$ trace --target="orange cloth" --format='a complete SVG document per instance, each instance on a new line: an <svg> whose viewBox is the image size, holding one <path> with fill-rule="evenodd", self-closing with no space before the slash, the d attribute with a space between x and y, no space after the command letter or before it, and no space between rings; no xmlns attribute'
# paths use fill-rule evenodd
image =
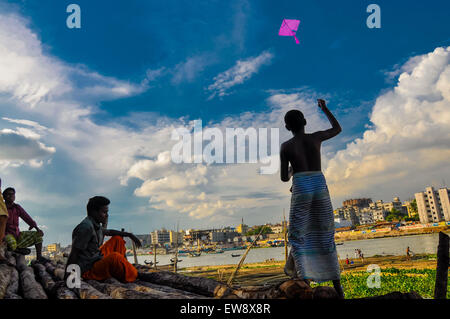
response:
<svg viewBox="0 0 450 319"><path fill-rule="evenodd" d="M104 257L95 263L91 269L82 274L82 278L102 281L112 277L124 282L133 282L137 279L138 271L131 263L129 263L125 256L126 251L125 242L121 236L113 236L99 248Z"/></svg>

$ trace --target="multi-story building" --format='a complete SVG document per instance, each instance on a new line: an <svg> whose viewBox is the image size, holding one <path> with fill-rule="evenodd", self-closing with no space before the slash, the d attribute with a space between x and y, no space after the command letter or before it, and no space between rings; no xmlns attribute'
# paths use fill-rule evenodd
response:
<svg viewBox="0 0 450 319"><path fill-rule="evenodd" d="M236 231L237 229L237 232L243 235L245 235L248 231L248 225L244 224L243 219L242 220L241 224L238 225Z"/></svg>
<svg viewBox="0 0 450 319"><path fill-rule="evenodd" d="M49 244L47 247L47 251L50 252L59 252L60 250L60 244L58 243L52 243L54 244Z"/></svg>
<svg viewBox="0 0 450 319"><path fill-rule="evenodd" d="M360 224L359 215L359 208L356 206L352 206L354 207L345 207L344 210L344 219L349 220L351 221L353 225L358 224Z"/></svg>
<svg viewBox="0 0 450 319"><path fill-rule="evenodd" d="M160 230L156 230L150 234L151 236L151 240L152 244L160 244L169 243L170 241L170 233L164 228Z"/></svg>
<svg viewBox="0 0 450 319"><path fill-rule="evenodd" d="M239 236L239 232L233 231L229 229L223 229L221 230L217 230L211 231L209 237L211 242L213 243L224 242L228 242L232 241L235 237Z"/></svg>
<svg viewBox="0 0 450 319"><path fill-rule="evenodd" d="M151 235L149 234L142 234L140 235L136 235L136 236L141 242L143 246L147 246L151 244L152 243L151 240Z"/></svg>
<svg viewBox="0 0 450 319"><path fill-rule="evenodd" d="M381 221L385 221L385 220L387 213L383 208L369 208L371 209L374 222Z"/></svg>
<svg viewBox="0 0 450 319"><path fill-rule="evenodd" d="M361 208L358 213L358 216L359 222L361 225L365 225L374 223L373 213L371 209L367 207L368 208Z"/></svg>
<svg viewBox="0 0 450 319"><path fill-rule="evenodd" d="M398 211L402 214L405 215L407 214L407 210L400 200L399 197L394 197L394 199L392 202L384 203L383 202L383 207L385 211L390 212L394 209Z"/></svg>
<svg viewBox="0 0 450 319"><path fill-rule="evenodd" d="M170 244L174 245L178 244L178 245L183 243L184 236L185 232L183 231L176 232L171 230L170 232L169 230L169 238Z"/></svg>
<svg viewBox="0 0 450 319"><path fill-rule="evenodd" d="M437 191L432 187L427 187L424 192L415 193L415 195L420 221L422 223L439 222L444 220L446 221L450 221L450 213L449 192L449 188L442 188Z"/></svg>
<svg viewBox="0 0 450 319"><path fill-rule="evenodd" d="M275 225L271 225L270 227L273 233L275 234L282 233L284 232L284 228L283 224L277 224Z"/></svg>
<svg viewBox="0 0 450 319"><path fill-rule="evenodd" d="M445 221L450 221L450 202L449 189L445 187L446 188L441 188L438 190L439 198L440 200L442 213L444 217Z"/></svg>
<svg viewBox="0 0 450 319"><path fill-rule="evenodd" d="M371 202L372 204L372 200L369 198L361 198L357 199L353 199L345 200L343 203L343 207L353 206L364 207L368 207Z"/></svg>

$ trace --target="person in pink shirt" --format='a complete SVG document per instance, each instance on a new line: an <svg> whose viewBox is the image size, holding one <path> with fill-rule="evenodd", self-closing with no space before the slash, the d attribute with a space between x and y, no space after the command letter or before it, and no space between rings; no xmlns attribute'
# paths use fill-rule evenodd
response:
<svg viewBox="0 0 450 319"><path fill-rule="evenodd" d="M19 204L15 203L15 189L10 187L3 191L3 195L9 216L6 225L5 234L5 240L9 250L24 254L28 254L30 251L26 248L35 245L36 251L36 256L39 261L47 261L47 259L42 256L42 245L44 233L30 216ZM20 232L19 227L19 217L30 226L28 231L24 231ZM34 228L37 231L30 231Z"/></svg>
<svg viewBox="0 0 450 319"><path fill-rule="evenodd" d="M5 263L6 261L4 254L5 247L4 246L3 240L5 236L5 231L6 225L8 218L8 213L3 197L1 193L1 178L0 180L0 263Z"/></svg>

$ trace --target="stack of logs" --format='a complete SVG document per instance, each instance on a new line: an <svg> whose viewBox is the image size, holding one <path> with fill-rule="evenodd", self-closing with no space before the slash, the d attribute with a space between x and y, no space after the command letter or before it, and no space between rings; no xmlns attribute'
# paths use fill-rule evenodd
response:
<svg viewBox="0 0 450 319"><path fill-rule="evenodd" d="M102 282L90 280L81 280L81 288L68 289L64 281L64 264L49 262L43 264L33 261L30 267L26 265L23 255L6 253L10 265L0 264L0 299L151 299L204 299L213 298L236 299L324 299L337 298L334 288L321 286L313 289L303 281L297 280L288 280L282 283L266 287L257 286L249 287L231 287L209 278L187 276L167 271L156 271L142 265L135 265L139 272L138 280L132 283L122 283L114 279L109 279ZM415 293L394 293L383 296L375 297L382 299L417 299L422 298Z"/></svg>

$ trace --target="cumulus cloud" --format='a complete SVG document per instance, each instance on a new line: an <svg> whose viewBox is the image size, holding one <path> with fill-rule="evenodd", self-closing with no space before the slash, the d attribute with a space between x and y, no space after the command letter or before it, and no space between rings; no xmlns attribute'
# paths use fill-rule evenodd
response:
<svg viewBox="0 0 450 319"><path fill-rule="evenodd" d="M176 164L172 161L170 152L167 148L152 159L137 159L121 178L121 182L124 186L132 179L139 179L143 183L135 189L135 196L148 198L151 207L164 211L173 211L185 214L195 219L209 218L216 221L224 221L238 213L255 209L263 209L269 207L276 207L288 203L289 187L279 181L278 170L274 174L264 175L260 174L261 167L265 167L267 163L228 164L224 165L212 164ZM289 110L294 108L302 110L308 119L308 130L315 130L329 127L323 115L320 117L316 103L308 94L302 91L289 92L275 92L267 99L268 109L264 112L246 112L236 115L227 117L220 121L203 124L203 132L210 128L218 129L225 137L227 128L256 128L278 129L281 136L280 141L269 141L273 143L279 143L291 137L289 132L284 128L284 114ZM268 146L268 155L278 168L279 153L273 154ZM193 133L193 121L179 122L187 131ZM166 137L166 146L175 144ZM248 146L243 145L241 151L246 151ZM226 145L224 145L224 157L226 152Z"/></svg>
<svg viewBox="0 0 450 319"><path fill-rule="evenodd" d="M372 124L369 129L364 132L363 136L348 144L344 150L338 151L328 164L326 175L331 183L330 187L336 196L356 196L379 189L383 194L397 194L405 189L414 192L422 190L416 185L429 185L433 179L450 175L450 165L448 160L450 153L450 47L438 47L431 53L411 58L401 69L397 84L394 88L378 97L373 108L370 120Z"/></svg>
<svg viewBox="0 0 450 319"><path fill-rule="evenodd" d="M217 95L220 97L231 94L227 92L230 88L243 83L257 73L262 66L270 63L273 57L273 54L267 51L263 51L260 55L256 57L252 57L245 60L238 60L235 65L231 68L217 75L214 79L214 83L208 86L207 90L212 92L208 99L212 99Z"/></svg>
<svg viewBox="0 0 450 319"><path fill-rule="evenodd" d="M76 100L95 98L99 99L124 97L139 93L146 89L145 85L131 83L104 76L89 70L84 65L69 65L45 53L41 42L36 34L28 26L28 21L16 14L0 14L0 93L10 94L15 99L24 103L29 106L34 107L40 102L62 98L68 99L76 93Z"/></svg>
<svg viewBox="0 0 450 319"><path fill-rule="evenodd" d="M40 167L43 162L38 160L52 155L56 151L54 147L50 147L39 141L40 136L32 131L24 129L20 130L20 128L16 130L6 129L0 130L0 149L2 150L0 153L0 163L4 166L10 165L17 166L27 163L33 167Z"/></svg>

